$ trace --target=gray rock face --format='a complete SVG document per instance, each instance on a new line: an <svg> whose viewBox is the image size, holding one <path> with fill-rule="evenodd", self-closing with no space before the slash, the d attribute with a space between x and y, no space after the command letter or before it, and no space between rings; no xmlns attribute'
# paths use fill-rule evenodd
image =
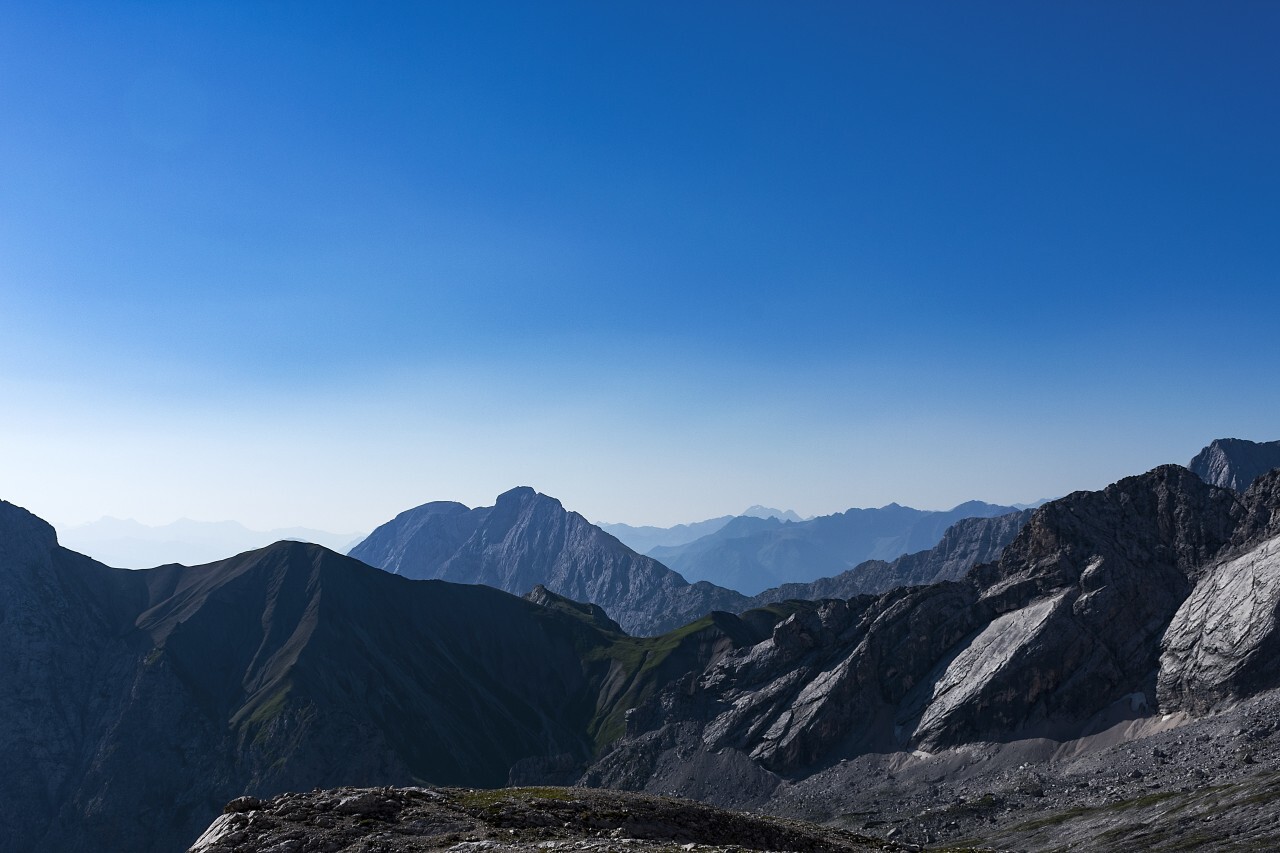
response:
<svg viewBox="0 0 1280 853"><path fill-rule="evenodd" d="M1276 684L1280 675L1280 634L1277 630L1277 612L1280 608L1280 537L1270 538L1238 557L1215 566L1180 607L1164 634L1158 693L1162 707L1183 708L1203 715L1216 705Z"/></svg>
<svg viewBox="0 0 1280 853"><path fill-rule="evenodd" d="M1175 615L1164 634L1158 690L1161 706L1171 709L1183 709L1202 714L1231 701L1280 684L1280 632L1276 623L1280 608L1280 471L1274 470L1256 480L1243 497L1244 513L1224 558L1205 573Z"/></svg>
<svg viewBox="0 0 1280 853"><path fill-rule="evenodd" d="M1258 477L1280 466L1280 441L1262 443L1239 439L1217 439L1202 450L1192 459L1187 467L1207 483L1241 492L1245 492Z"/></svg>
<svg viewBox="0 0 1280 853"><path fill-rule="evenodd" d="M744 595L705 583L692 584L654 559L641 556L579 515L565 510L560 502L524 486L500 495L493 507L470 509L455 503L432 503L406 512L376 530L350 553L360 561L408 577L487 585L520 595L540 584L561 596L600 605L630 633L651 636L686 624L714 610L739 611L750 606Z"/></svg>
<svg viewBox="0 0 1280 853"><path fill-rule="evenodd" d="M592 778L602 784L625 781L614 772L634 750L639 761L643 735L674 725L695 725L701 750L737 750L770 770L789 776L841 756L881 750L936 750L968 742L1040 735L1064 737L1080 731L1105 710L1123 703L1136 714L1151 711L1161 659L1161 638L1197 582L1213 575L1245 525L1259 526L1266 513L1255 508L1259 498L1212 487L1179 466L1166 466L1095 493L1077 493L1037 509L996 563L976 567L963 580L828 603L794 614L776 625L771 639L723 657L690 686L667 692L632 716L634 727ZM1249 685L1263 684L1272 676L1264 672Z"/></svg>

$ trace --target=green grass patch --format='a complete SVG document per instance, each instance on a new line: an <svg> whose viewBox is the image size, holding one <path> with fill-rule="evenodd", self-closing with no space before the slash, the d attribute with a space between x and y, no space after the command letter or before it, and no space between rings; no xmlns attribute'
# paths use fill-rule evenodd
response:
<svg viewBox="0 0 1280 853"><path fill-rule="evenodd" d="M545 800L570 801L574 799L572 789L546 786L465 790L449 793L456 804L465 808L487 808L506 801L528 801L538 799Z"/></svg>
<svg viewBox="0 0 1280 853"><path fill-rule="evenodd" d="M1099 811L1125 811L1137 808L1144 808L1181 795L1179 792L1165 791L1167 792L1157 792L1132 799L1106 805L1099 807Z"/></svg>
<svg viewBox="0 0 1280 853"><path fill-rule="evenodd" d="M1032 831L1051 826L1056 826L1094 811L1090 807L1076 806L1045 817L1031 820L1012 827L1014 831Z"/></svg>

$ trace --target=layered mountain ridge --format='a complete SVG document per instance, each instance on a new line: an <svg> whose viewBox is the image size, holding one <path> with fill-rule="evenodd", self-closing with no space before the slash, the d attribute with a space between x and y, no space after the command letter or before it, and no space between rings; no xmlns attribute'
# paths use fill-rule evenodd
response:
<svg viewBox="0 0 1280 853"><path fill-rule="evenodd" d="M927 767L931 755L964 767L975 750L1102 736L1115 739L1233 710L1280 687L1280 470L1257 477L1244 493L1207 484L1185 468L1165 466L1094 492L1077 492L1028 513L958 522L932 551L860 568L839 584L931 581L881 592L776 602L737 614L712 609L675 630L653 637L627 636L606 605L578 602L545 584L521 598L484 586L400 577L314 545L281 543L203 566L115 570L59 546L52 527L18 507L0 501L0 750L11 759L0 785L1 814L12 849L161 851L189 843L231 797L346 785L581 783L694 796L730 805L784 808L800 785L850 784L842 767ZM388 554L430 546L442 567L516 585L539 574L603 581L585 591L642 597L684 580L527 488L478 511L444 503L419 507L382 532ZM639 582L620 583L637 566Z"/></svg>
<svg viewBox="0 0 1280 853"><path fill-rule="evenodd" d="M942 538L935 548L887 562L872 560L841 572L837 576L766 589L752 596L702 581L691 583L653 558L640 555L553 498L521 486L499 496L492 507L469 508L456 502L433 502L408 510L381 526L350 552L351 556L388 571L412 578L484 584L519 595L539 585L566 597L599 605L629 633L650 636L672 630L713 610L737 612L793 598L845 597L868 592L881 592L896 586L957 578L976 563L995 558L1029 516L1030 512L962 519L944 531L933 528L970 508L978 512L1000 508L968 503L945 515L899 508L921 541ZM739 516L732 523L779 525L778 519Z"/></svg>
<svg viewBox="0 0 1280 853"><path fill-rule="evenodd" d="M971 500L944 512L919 510L894 503L877 509L855 509L802 521L744 516L734 518L712 533L683 545L654 547L645 553L692 580L703 580L751 595L788 583L804 583L835 576L871 560L887 561L933 548L952 524L966 518L998 516L1016 512L1013 508Z"/></svg>

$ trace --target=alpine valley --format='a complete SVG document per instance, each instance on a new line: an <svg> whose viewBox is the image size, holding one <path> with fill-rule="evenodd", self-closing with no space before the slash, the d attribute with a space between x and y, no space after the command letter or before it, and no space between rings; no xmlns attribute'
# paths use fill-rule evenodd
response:
<svg viewBox="0 0 1280 853"><path fill-rule="evenodd" d="M971 503L934 515L894 505L818 519L734 518L678 543L651 529L649 557L531 488L511 489L486 508L435 502L401 513L344 556L318 545L286 541L204 565L114 569L60 546L53 527L16 505L0 502L0 738L7 771L0 779L4 851L227 851L673 849L837 850L951 848L1132 850L1275 849L1280 836L1280 443L1215 440L1186 467L1170 465L1025 510Z"/></svg>

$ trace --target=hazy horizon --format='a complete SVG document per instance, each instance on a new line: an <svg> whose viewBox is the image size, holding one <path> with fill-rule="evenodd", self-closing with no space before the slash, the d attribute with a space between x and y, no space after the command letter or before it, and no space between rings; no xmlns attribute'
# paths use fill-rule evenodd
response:
<svg viewBox="0 0 1280 853"><path fill-rule="evenodd" d="M935 510L973 499L1010 505L1097 487L1167 462L1183 463L1213 438L1280 439L1280 400L1273 393L1280 262L1280 116L1267 107L1279 87L1280 6L1261 3L1153 8L1148 4L603 4L584 2L350 6L289 2L251 7L221 4L6 5L0 22L0 496L64 527L112 516L154 525L181 518L236 521L254 529L367 530L429 499L485 506L507 488L529 484L593 520L665 527L734 513L755 502L809 516L894 503Z"/></svg>

